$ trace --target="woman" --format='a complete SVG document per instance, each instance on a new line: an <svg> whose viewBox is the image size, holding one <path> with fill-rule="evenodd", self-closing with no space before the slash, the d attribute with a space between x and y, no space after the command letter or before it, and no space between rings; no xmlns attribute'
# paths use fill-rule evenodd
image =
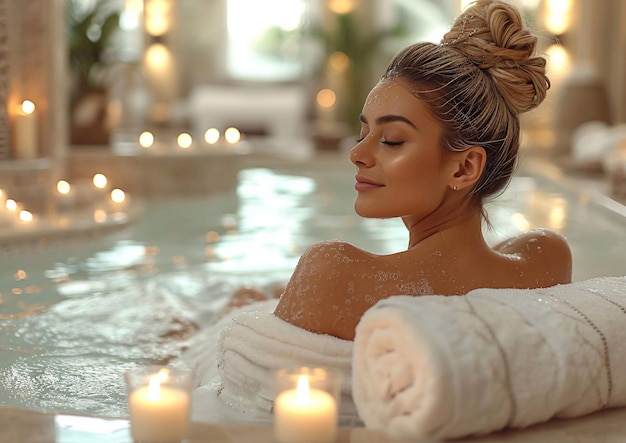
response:
<svg viewBox="0 0 626 443"><path fill-rule="evenodd" d="M520 134L519 115L534 108L542 102L550 85L545 73L545 59L534 55L537 39L524 25L519 12L512 6L501 1L479 0L462 14L439 44L420 43L407 47L394 58L380 81L369 94L360 117L362 124L360 137L349 158L356 167L356 212L363 217L382 218L401 217L409 233L408 250L389 255L376 255L341 241L331 241L314 244L303 254L274 312L277 317L307 330L351 340L362 314L380 299L395 295L460 295L477 288L531 288L546 287L571 281L571 252L562 236L545 230L532 231L493 247L488 246L482 234L485 201L503 191L515 170Z"/></svg>

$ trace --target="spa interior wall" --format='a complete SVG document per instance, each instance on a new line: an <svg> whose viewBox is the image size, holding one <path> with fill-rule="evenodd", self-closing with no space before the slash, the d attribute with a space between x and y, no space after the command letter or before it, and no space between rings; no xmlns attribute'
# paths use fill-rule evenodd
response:
<svg viewBox="0 0 626 443"><path fill-rule="evenodd" d="M419 39L436 40L467 1L395 0L388 2L365 0L274 0L277 8L252 0L28 0L0 0L0 41L0 81L5 105L0 113L0 188L10 197L40 219L59 212L58 182L84 182L105 168L110 188L121 188L138 198L152 198L169 188L170 196L180 192L213 193L233 188L241 152L285 155L302 149L303 159L322 150L341 153L342 139L355 131L342 117L352 90L345 74L346 66L366 66L360 76L373 83L391 54L406 43ZM552 90L542 109L523 117L528 135L523 146L529 153L539 153L561 167L571 154L571 136L577 125L590 120L603 120L612 126L626 123L626 4L620 0L516 0L540 35L540 49L549 55ZM68 8L73 5L86 8L100 3L105 14L118 11L120 28L107 55L115 61L106 72L106 113L99 118L109 131L106 143L73 142L72 130L75 121L88 117L93 101L80 112L69 111L76 80L67 58L72 35L65 32ZM363 65L357 65L357 54L328 53L310 31L317 25L329 42L344 18L349 16L356 36L364 29L393 29L403 12L410 18L408 30L380 42L379 51ZM211 121L221 115L220 130L231 124L240 125L245 141L238 150L220 152L219 163L198 150L210 143L202 138ZM22 152L22 102L27 99L35 102L34 151ZM260 44L253 33L263 16L276 19L265 26L279 34L265 33L264 50L271 48L270 57L246 59L250 48ZM145 130L168 154L146 156L138 139ZM180 133L191 133L195 155L182 158ZM88 39L97 39L103 28L94 27ZM331 94L331 104L323 103L322 89ZM285 16L279 20L267 10L282 10ZM614 160L626 164L626 154ZM5 223L5 233L16 227Z"/></svg>

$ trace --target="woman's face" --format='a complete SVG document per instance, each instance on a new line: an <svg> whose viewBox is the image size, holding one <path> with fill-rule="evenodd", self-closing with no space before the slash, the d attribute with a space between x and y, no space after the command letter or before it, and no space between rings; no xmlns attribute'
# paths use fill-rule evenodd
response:
<svg viewBox="0 0 626 443"><path fill-rule="evenodd" d="M355 210L361 216L375 218L412 217L414 222L419 222L435 212L443 201L450 175L454 173L450 154L439 145L442 126L430 113L425 103L413 95L402 79L388 79L380 82L370 93L365 103L361 117L362 124L359 143L350 151L350 158L357 168L355 188L358 194L355 203Z"/></svg>

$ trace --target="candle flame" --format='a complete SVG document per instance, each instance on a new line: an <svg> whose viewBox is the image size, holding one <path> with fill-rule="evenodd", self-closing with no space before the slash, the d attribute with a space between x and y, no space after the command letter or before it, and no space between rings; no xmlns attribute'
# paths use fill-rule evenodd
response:
<svg viewBox="0 0 626 443"><path fill-rule="evenodd" d="M19 217L22 222L27 223L32 222L34 217L33 218L33 214L29 211L25 210L21 210L19 214Z"/></svg>
<svg viewBox="0 0 626 443"><path fill-rule="evenodd" d="M161 394L159 379L159 373L157 375L150 377L147 396L150 401L156 402L160 400Z"/></svg>
<svg viewBox="0 0 626 443"><path fill-rule="evenodd" d="M297 387L297 396L298 400L307 400L309 397L309 382L307 376L303 375L298 376Z"/></svg>
<svg viewBox="0 0 626 443"><path fill-rule="evenodd" d="M220 133L218 129L214 128L209 128L205 133L204 137L206 142L209 144L214 144L218 142L220 137Z"/></svg>
<svg viewBox="0 0 626 443"><path fill-rule="evenodd" d="M106 176L104 174L98 173L93 176L93 177L92 181L95 187L100 189L104 189L106 186L108 181Z"/></svg>
<svg viewBox="0 0 626 443"><path fill-rule="evenodd" d="M190 134L186 133L180 133L177 138L177 142L178 146L184 149L191 147L193 140Z"/></svg>
<svg viewBox="0 0 626 443"><path fill-rule="evenodd" d="M17 204L15 200L11 199L7 199L5 203L7 210L11 211L15 211L17 208Z"/></svg>
<svg viewBox="0 0 626 443"><path fill-rule="evenodd" d="M35 110L35 106L33 102L29 100L24 100L22 103L21 108L22 106L22 111L26 114L32 114Z"/></svg>
<svg viewBox="0 0 626 443"><path fill-rule="evenodd" d="M140 146L144 148L148 148L152 146L154 143L154 136L151 132L147 131L145 131L140 134L139 138L139 142Z"/></svg>
<svg viewBox="0 0 626 443"><path fill-rule="evenodd" d="M240 141L241 135L240 131L236 128L232 127L228 127L230 128L227 128L224 135L227 142L233 144L234 144Z"/></svg>
<svg viewBox="0 0 626 443"><path fill-rule="evenodd" d="M71 187L69 183L67 181L63 180L59 180L57 183L57 191L61 194L65 195L69 194Z"/></svg>
<svg viewBox="0 0 626 443"><path fill-rule="evenodd" d="M116 188L111 191L110 196L111 200L116 203L121 203L125 201L126 197L126 196L123 190L119 189Z"/></svg>

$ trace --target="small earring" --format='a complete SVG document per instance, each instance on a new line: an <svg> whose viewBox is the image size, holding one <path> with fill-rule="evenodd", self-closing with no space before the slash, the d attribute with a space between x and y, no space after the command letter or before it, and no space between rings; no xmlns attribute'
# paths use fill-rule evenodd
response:
<svg viewBox="0 0 626 443"><path fill-rule="evenodd" d="M456 185L455 186L454 185L452 189L454 190L452 191L457 191L457 189L458 189Z"/></svg>

